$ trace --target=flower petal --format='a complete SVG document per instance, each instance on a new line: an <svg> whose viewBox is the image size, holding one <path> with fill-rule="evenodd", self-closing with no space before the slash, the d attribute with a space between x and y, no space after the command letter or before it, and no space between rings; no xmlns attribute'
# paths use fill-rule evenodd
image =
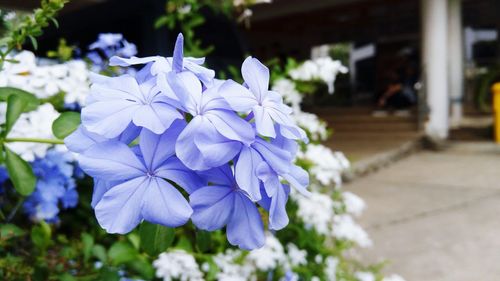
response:
<svg viewBox="0 0 500 281"><path fill-rule="evenodd" d="M310 192L306 189L309 184L309 174L305 170L300 167L295 165L291 165L289 173L284 174L280 175L289 182L291 186L295 188L301 193L306 196L310 196Z"/></svg>
<svg viewBox="0 0 500 281"><path fill-rule="evenodd" d="M143 129L140 135L140 140L139 144L142 155L148 169L152 171L156 170L164 161L175 154L175 145L178 137L186 125L185 121L180 120L173 123L170 127L164 134L160 135L154 133L147 129Z"/></svg>
<svg viewBox="0 0 500 281"><path fill-rule="evenodd" d="M256 97L258 101L262 101L266 95L268 91L269 83L269 69L258 60L250 56L245 59L242 65L242 75L246 83L249 87L252 92Z"/></svg>
<svg viewBox="0 0 500 281"><path fill-rule="evenodd" d="M146 173L143 165L133 152L126 144L116 141L107 141L105 142L95 144L83 153L79 155L78 159L81 167L85 172L93 177L106 180L106 181L125 180L140 176Z"/></svg>
<svg viewBox="0 0 500 281"><path fill-rule="evenodd" d="M190 194L197 190L199 188L207 185L207 182L198 175L191 170L186 167L179 159L175 157L171 157L164 162L155 169L155 174L160 177L170 180L174 182L185 190Z"/></svg>
<svg viewBox="0 0 500 281"><path fill-rule="evenodd" d="M82 123L88 131L101 135L107 138L112 138L116 137L124 131L129 125L136 110L140 107L137 103L125 100L114 100L112 101L106 101L96 102L86 106L82 110Z"/></svg>
<svg viewBox="0 0 500 281"><path fill-rule="evenodd" d="M258 105L253 107L254 118L256 127L256 131L261 135L268 137L275 138L276 136L275 128L274 127L274 123L271 117L265 108L261 106Z"/></svg>
<svg viewBox="0 0 500 281"><path fill-rule="evenodd" d="M236 192L234 198L234 205L232 215L227 226L227 237L230 244L234 245L246 250L251 250L262 247L265 242L264 228L262 220L257 208L253 202L245 195L241 192Z"/></svg>
<svg viewBox="0 0 500 281"><path fill-rule="evenodd" d="M159 178L151 178L147 187L147 190L144 197L144 203L142 209L142 215L145 220L149 222L163 225L169 227L177 227L186 223L189 219L193 211L191 207L181 193L170 184L164 180Z"/></svg>
<svg viewBox="0 0 500 281"><path fill-rule="evenodd" d="M220 186L214 185L212 186L207 186L199 189L190 195L190 203L194 212L191 219L198 228L209 231L220 229L226 225L233 211L235 194L229 186Z"/></svg>
<svg viewBox="0 0 500 281"><path fill-rule="evenodd" d="M252 200L257 201L261 199L260 188L259 183L259 179L256 174L256 168L263 160L257 151L250 147L243 147L239 155L235 165L235 177L239 187L248 193L252 199Z"/></svg>
<svg viewBox="0 0 500 281"><path fill-rule="evenodd" d="M253 108L258 102L256 98L248 89L237 83L231 80L228 80L222 84L219 90L220 95L226 100L233 110L240 112L247 112Z"/></svg>
<svg viewBox="0 0 500 281"><path fill-rule="evenodd" d="M161 134L166 131L174 121L183 117L175 108L165 103L153 103L149 105L144 105L140 106L134 114L133 119L133 123L138 126L146 128L152 131L157 134Z"/></svg>
<svg viewBox="0 0 500 281"><path fill-rule="evenodd" d="M255 138L255 134L253 129L251 125L235 113L230 111L222 110L212 110L204 115L213 125L216 130L222 135L228 139L240 141L246 144L251 144Z"/></svg>
<svg viewBox="0 0 500 281"><path fill-rule="evenodd" d="M289 152L282 149L276 146L261 139L257 139L256 142L252 146L258 151L265 161L269 164L271 168L279 174L288 173L290 169L291 163L293 160L292 156Z"/></svg>
<svg viewBox="0 0 500 281"><path fill-rule="evenodd" d="M96 217L100 225L109 233L115 233L124 234L130 232L142 221L141 210L143 203L143 196L148 187L147 184L149 180L147 177L138 177L113 187L109 189L95 207L95 211Z"/></svg>
<svg viewBox="0 0 500 281"><path fill-rule="evenodd" d="M194 141L195 137L202 129L203 118L200 116L195 116L191 121L185 128L179 136L175 145L175 149L177 157L181 160L184 165L193 170L206 170L212 167L206 164L204 160L201 156L201 152L197 146Z"/></svg>

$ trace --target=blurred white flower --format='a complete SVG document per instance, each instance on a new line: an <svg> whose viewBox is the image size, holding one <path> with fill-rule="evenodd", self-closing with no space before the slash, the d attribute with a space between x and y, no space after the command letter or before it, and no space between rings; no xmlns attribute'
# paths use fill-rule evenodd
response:
<svg viewBox="0 0 500 281"><path fill-rule="evenodd" d="M36 110L21 114L21 115L8 135L9 138L32 138L53 139L55 138L52 133L52 122L61 114L55 110L51 104L47 103L39 106ZM43 158L48 150L52 145L50 144L27 142L11 142L6 144L9 149L18 154L26 161L33 161L36 157ZM0 111L6 106L0 106ZM64 149L64 146L60 145L59 148Z"/></svg>
<svg viewBox="0 0 500 281"><path fill-rule="evenodd" d="M372 242L365 230L361 226L356 223L350 215L345 214L341 215L334 216L333 223L333 235L338 238L348 240L354 242L362 247L368 247L372 246Z"/></svg>
<svg viewBox="0 0 500 281"><path fill-rule="evenodd" d="M272 87L272 90L279 93L283 98L284 102L290 105L294 111L294 113L299 113L301 110L300 105L302 101L302 96L296 89L294 82L288 79L282 78L275 81Z"/></svg>
<svg viewBox="0 0 500 281"><path fill-rule="evenodd" d="M355 277L360 281L374 281L376 280L374 274L370 272L357 272L356 274L355 272Z"/></svg>
<svg viewBox="0 0 500 281"><path fill-rule="evenodd" d="M266 240L264 246L259 249L253 250L247 255L246 260L255 266L259 270L264 271L268 271L276 269L279 265L284 264L286 260L286 256L283 247L278 239L273 235L268 233L266 236Z"/></svg>
<svg viewBox="0 0 500 281"><path fill-rule="evenodd" d="M297 158L306 160L313 164L313 165L309 171L311 176L317 179L322 185L327 186L333 184L340 186L342 182L342 173L349 168L349 163L342 152L332 152L328 147L318 144L308 144L304 152L300 151L297 155Z"/></svg>
<svg viewBox="0 0 500 281"><path fill-rule="evenodd" d="M382 281L405 281L405 279L399 275L395 274L393 274L389 276L383 278Z"/></svg>
<svg viewBox="0 0 500 281"><path fill-rule="evenodd" d="M324 271L328 281L334 281L336 280L336 276L337 268L339 261L336 257L330 257L332 256L325 258L325 267Z"/></svg>
<svg viewBox="0 0 500 281"><path fill-rule="evenodd" d="M346 209L347 212L356 216L360 216L366 207L366 205L363 199L362 199L358 196L350 192L343 192L342 195Z"/></svg>
<svg viewBox="0 0 500 281"><path fill-rule="evenodd" d="M294 80L309 81L318 80L322 81L328 85L328 91L331 95L334 91L334 83L338 74L341 73L347 73L348 71L347 67L343 66L341 62L337 60L334 60L330 57L321 57L313 60L308 60L298 67L290 71L289 74Z"/></svg>
<svg viewBox="0 0 500 281"><path fill-rule="evenodd" d="M193 256L182 250L173 250L175 251L166 252L159 255L158 259L153 262L153 266L155 267L156 271L156 277L161 278L165 281L177 280L190 281L200 281L204 280L202 272L201 272L197 263Z"/></svg>
<svg viewBox="0 0 500 281"><path fill-rule="evenodd" d="M312 141L323 141L327 139L328 135L327 124L319 119L317 115L301 111L293 111L292 118L296 121L297 125L305 130L309 133L309 136Z"/></svg>
<svg viewBox="0 0 500 281"><path fill-rule="evenodd" d="M247 263L240 264L235 261L242 257L242 250L228 249L224 253L220 253L214 256L213 260L220 270L216 275L216 279L220 281L239 281L256 280L256 277L254 276L255 268Z"/></svg>
<svg viewBox="0 0 500 281"><path fill-rule="evenodd" d="M334 203L330 196L316 192L312 191L310 196L307 197L298 195L295 199L298 205L297 215L301 218L307 228L314 228L319 234L328 235L332 232L331 228L332 222L334 215Z"/></svg>
<svg viewBox="0 0 500 281"><path fill-rule="evenodd" d="M287 244L287 254L289 262L292 267L302 265L306 265L307 263L307 252L308 251L299 249L295 244L291 243Z"/></svg>

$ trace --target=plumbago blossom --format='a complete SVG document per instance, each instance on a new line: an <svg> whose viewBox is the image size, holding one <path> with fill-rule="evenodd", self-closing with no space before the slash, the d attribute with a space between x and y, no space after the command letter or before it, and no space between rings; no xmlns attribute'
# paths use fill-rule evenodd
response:
<svg viewBox="0 0 500 281"><path fill-rule="evenodd" d="M229 243L244 249L261 248L265 243L264 225L258 206L269 212L269 229L276 230L284 228L289 220L285 209L291 186L306 196L309 179L308 173L294 163L299 141L308 141L305 132L297 126L290 116L292 109L283 103L281 94L269 90L269 70L255 58L248 57L242 65L243 85L230 80L225 81L214 79L214 72L201 66L203 59L183 58L183 38L180 34L176 43L173 57L111 58L111 64L121 66L146 64L138 73L112 77L94 75L87 104L82 110L82 126L65 140L69 149L79 154L78 159L83 170L95 179L93 204L98 223L109 233L128 233L143 220L171 227L181 226L191 219L199 229L213 231L225 227ZM186 199L178 187L188 194Z"/></svg>

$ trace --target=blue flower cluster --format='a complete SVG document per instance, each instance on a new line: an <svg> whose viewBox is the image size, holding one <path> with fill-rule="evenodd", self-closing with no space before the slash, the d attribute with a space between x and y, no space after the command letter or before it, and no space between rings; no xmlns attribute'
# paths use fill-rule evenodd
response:
<svg viewBox="0 0 500 281"><path fill-rule="evenodd" d="M80 154L78 160L83 170L95 179L95 185L92 203L98 222L108 233L128 233L144 220L170 227L181 226L191 219L198 228L211 231L226 227L228 242L244 249L254 249L263 246L265 241L264 228L258 205L269 212L269 229L280 230L288 224L286 205L291 185L303 194L308 194L309 177L306 171L293 164L299 141L307 141L306 134L290 119L291 109L283 103L281 95L269 90L269 70L255 58L248 57L242 65L243 85L230 80L216 80L214 71L203 67L204 59L183 56L183 38L181 33L176 42L173 57L111 58L111 65L125 66L145 64L134 76L128 74L117 77L94 75L90 95L82 113L82 126L65 140L69 149ZM189 203L183 195L180 188L189 195Z"/></svg>
<svg viewBox="0 0 500 281"><path fill-rule="evenodd" d="M137 54L137 49L135 44L129 42L124 38L122 34L110 33L103 33L98 35L98 40L90 45L89 48L90 52L87 54L87 58L92 62L92 69L97 72L104 70L107 66L109 59L113 56L120 56L129 57L133 56Z"/></svg>
<svg viewBox="0 0 500 281"><path fill-rule="evenodd" d="M31 219L37 221L44 220L48 222L58 222L59 207L65 209L75 207L78 202L78 194L76 190L76 185L74 177L74 172L75 168L73 162L73 157L70 153L53 150L49 150L44 158L36 159L32 164L34 173L37 178L36 190L28 197L24 204L24 209Z"/></svg>

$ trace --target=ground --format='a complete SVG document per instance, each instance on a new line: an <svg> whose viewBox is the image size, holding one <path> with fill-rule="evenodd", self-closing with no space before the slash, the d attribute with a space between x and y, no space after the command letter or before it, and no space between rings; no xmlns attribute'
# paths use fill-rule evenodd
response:
<svg viewBox="0 0 500 281"><path fill-rule="evenodd" d="M464 281L477 280L486 281L500 280L500 147L491 142L453 142L449 148L440 152L420 151L372 174L359 178L345 185L344 189L356 193L366 201L368 208L359 220L372 237L374 244L372 248L361 251L360 255L367 261L381 261L385 259L390 261L386 269L387 273L398 273L408 281Z"/></svg>

